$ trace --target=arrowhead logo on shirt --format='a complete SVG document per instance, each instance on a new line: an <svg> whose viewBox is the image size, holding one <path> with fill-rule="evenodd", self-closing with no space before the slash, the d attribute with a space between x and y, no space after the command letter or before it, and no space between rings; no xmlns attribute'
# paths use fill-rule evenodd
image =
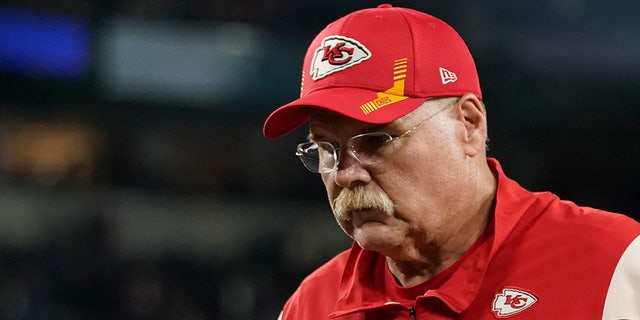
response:
<svg viewBox="0 0 640 320"><path fill-rule="evenodd" d="M539 300L531 293L526 291L514 288L504 288L501 293L497 293L493 302L492 311L498 318L508 317L519 313L527 309Z"/></svg>

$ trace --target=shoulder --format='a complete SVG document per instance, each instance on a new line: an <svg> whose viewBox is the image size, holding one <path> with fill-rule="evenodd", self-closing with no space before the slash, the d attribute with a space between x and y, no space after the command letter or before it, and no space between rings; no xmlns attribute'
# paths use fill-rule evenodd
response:
<svg viewBox="0 0 640 320"><path fill-rule="evenodd" d="M540 232L544 232L551 237L556 236L562 238L562 243L568 246L575 245L591 252L601 254L601 260L609 255L609 259L617 260L630 243L640 234L640 223L632 218L623 214L603 210L590 207L580 206L570 201L561 200L555 195L547 193L539 196L547 198L546 205L529 219L525 219L532 223L527 227L536 226Z"/></svg>
<svg viewBox="0 0 640 320"><path fill-rule="evenodd" d="M496 218L507 232L513 227L527 230L534 226L551 231L547 234L568 236L575 235L579 238L594 236L601 236L621 240L623 248L640 233L640 222L621 214L579 205L573 202L565 200L550 192L532 192L522 187L515 181L506 176L496 159L489 159L488 163L498 178L498 188L496 196L496 206L495 210Z"/></svg>
<svg viewBox="0 0 640 320"><path fill-rule="evenodd" d="M321 286L322 287L339 286L343 271L351 254L353 249L348 249L338 254L311 273L301 282L300 287L304 289L310 288L314 290Z"/></svg>
<svg viewBox="0 0 640 320"><path fill-rule="evenodd" d="M556 198L550 202L543 212L545 219L552 223L567 227L566 233L580 233L586 236L593 235L598 235L612 239L619 238L623 241L625 246L640 233L640 223L628 216L618 213L603 210L590 207L580 206L570 201L561 200L554 196Z"/></svg>
<svg viewBox="0 0 640 320"><path fill-rule="evenodd" d="M614 271L606 297L603 315L603 319L640 319L640 235L631 242L622 255Z"/></svg>
<svg viewBox="0 0 640 320"><path fill-rule="evenodd" d="M346 264L348 263L349 257L353 248L340 253L308 275L301 283L285 304L281 319L313 319L321 315L325 315L323 319L332 311L336 302L341 281Z"/></svg>

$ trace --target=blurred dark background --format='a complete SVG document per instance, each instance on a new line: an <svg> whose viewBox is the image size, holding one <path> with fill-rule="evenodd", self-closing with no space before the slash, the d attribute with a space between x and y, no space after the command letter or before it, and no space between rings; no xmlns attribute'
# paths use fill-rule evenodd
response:
<svg viewBox="0 0 640 320"><path fill-rule="evenodd" d="M294 145L305 138L304 128L278 141L261 137L262 120L275 107L297 97L302 56L313 36L331 21L355 9L376 6L378 1L347 1L238 0L227 2L206 0L65 1L4 1L0 6L0 319L275 319L283 303L304 275L349 244L331 216L319 178L305 171L293 154ZM508 174L532 190L548 190L581 204L639 217L635 184L640 176L640 108L640 1L630 0L461 1L394 1L393 5L414 7L442 18L462 33L476 59L489 115L491 156L499 158Z"/></svg>

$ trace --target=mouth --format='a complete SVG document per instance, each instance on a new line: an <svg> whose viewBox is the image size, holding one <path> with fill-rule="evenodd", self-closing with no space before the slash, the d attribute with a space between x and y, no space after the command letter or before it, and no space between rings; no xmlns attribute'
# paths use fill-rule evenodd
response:
<svg viewBox="0 0 640 320"><path fill-rule="evenodd" d="M372 223L373 222L378 223L382 223L387 216L383 213L377 209L371 208L364 208L362 209L353 210L349 212L350 219L354 227L359 228L368 223Z"/></svg>

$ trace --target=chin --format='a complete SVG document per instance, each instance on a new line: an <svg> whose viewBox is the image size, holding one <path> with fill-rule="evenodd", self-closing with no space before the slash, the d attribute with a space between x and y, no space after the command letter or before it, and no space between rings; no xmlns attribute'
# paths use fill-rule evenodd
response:
<svg viewBox="0 0 640 320"><path fill-rule="evenodd" d="M399 244L402 243L403 239L398 239L389 234L391 232L363 232L359 230L356 230L351 237L357 242L359 246L366 250L376 251L381 252L385 252L394 248L398 247Z"/></svg>

